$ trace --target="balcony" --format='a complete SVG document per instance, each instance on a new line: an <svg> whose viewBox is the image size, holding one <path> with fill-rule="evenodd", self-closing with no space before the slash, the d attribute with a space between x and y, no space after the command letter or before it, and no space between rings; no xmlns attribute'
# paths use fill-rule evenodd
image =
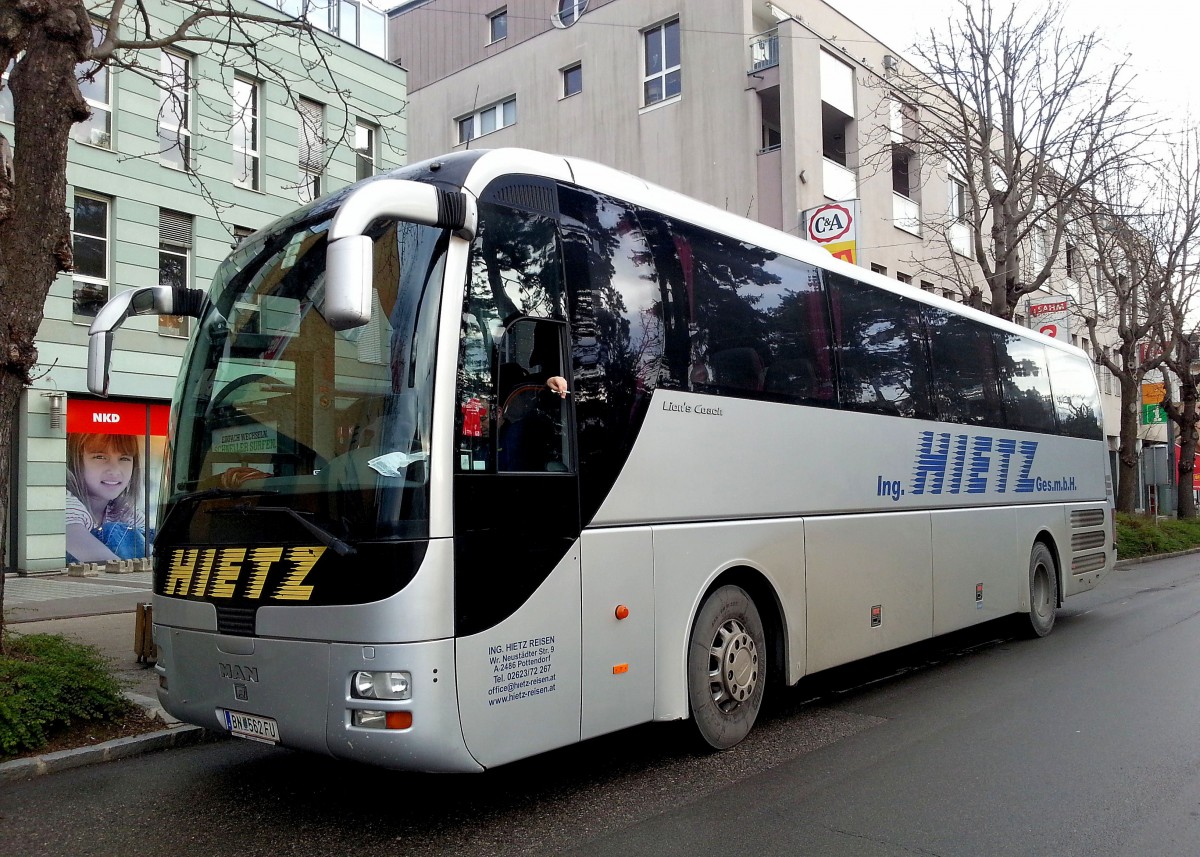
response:
<svg viewBox="0 0 1200 857"><path fill-rule="evenodd" d="M779 53L778 30L774 30L754 37L750 40L750 69L748 73L759 72L779 65Z"/></svg>
<svg viewBox="0 0 1200 857"><path fill-rule="evenodd" d="M823 162L822 173L822 186L824 195L831 200L845 200L857 198L857 183L855 173L848 168L826 158Z"/></svg>
<svg viewBox="0 0 1200 857"><path fill-rule="evenodd" d="M893 223L895 227L919 237L921 233L920 224L920 208L919 203L901 194L893 193L892 202L892 213Z"/></svg>

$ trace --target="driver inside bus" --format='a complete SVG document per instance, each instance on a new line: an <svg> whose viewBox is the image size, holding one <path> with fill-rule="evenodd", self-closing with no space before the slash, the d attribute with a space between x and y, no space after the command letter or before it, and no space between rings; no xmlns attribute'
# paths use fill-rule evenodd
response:
<svg viewBox="0 0 1200 857"><path fill-rule="evenodd" d="M561 372L560 324L523 318L510 326L505 335L519 343L524 326L533 325L531 346L526 365L513 361L501 365L498 374L499 400L497 464L500 471L544 472L565 470L562 448L562 402L570 393L568 384Z"/></svg>

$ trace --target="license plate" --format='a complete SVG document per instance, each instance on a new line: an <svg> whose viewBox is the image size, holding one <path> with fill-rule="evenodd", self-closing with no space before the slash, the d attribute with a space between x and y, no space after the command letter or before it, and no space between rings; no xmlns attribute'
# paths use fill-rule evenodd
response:
<svg viewBox="0 0 1200 857"><path fill-rule="evenodd" d="M280 741L277 722L273 719L234 711L222 710L223 719L226 727L233 736L270 744L276 744Z"/></svg>

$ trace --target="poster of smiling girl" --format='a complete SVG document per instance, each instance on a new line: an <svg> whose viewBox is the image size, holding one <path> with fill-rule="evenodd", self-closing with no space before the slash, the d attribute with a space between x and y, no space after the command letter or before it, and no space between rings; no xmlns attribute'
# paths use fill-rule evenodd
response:
<svg viewBox="0 0 1200 857"><path fill-rule="evenodd" d="M118 434L76 433L67 436L66 544L68 561L99 562L114 559L128 559L146 556L145 519L141 507L139 487L141 483L140 448L144 443L143 438L133 435Z"/></svg>
<svg viewBox="0 0 1200 857"><path fill-rule="evenodd" d="M161 473L170 407L161 404L107 400L103 402L73 397L67 401L65 501L66 562L100 562L148 557L152 554L155 523L147 518L157 511L158 478Z"/></svg>

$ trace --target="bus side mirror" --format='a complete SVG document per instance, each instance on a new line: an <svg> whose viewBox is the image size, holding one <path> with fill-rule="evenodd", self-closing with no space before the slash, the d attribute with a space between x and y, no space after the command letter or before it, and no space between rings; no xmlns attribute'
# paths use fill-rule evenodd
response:
<svg viewBox="0 0 1200 857"><path fill-rule="evenodd" d="M462 238L470 241L474 236L478 216L473 197L466 193L445 191L429 184L409 180L381 178L367 181L352 191L342 203L330 226L327 235L325 290L323 316L334 330L345 330L368 324L371 313L374 265L372 241L365 233L372 222L381 217L393 217L403 221L453 230Z"/></svg>
<svg viewBox="0 0 1200 857"><path fill-rule="evenodd" d="M373 248L371 239L364 235L350 235L328 242L326 254L325 298L323 308L323 316L334 330L347 330L367 324L370 320L373 271Z"/></svg>
<svg viewBox="0 0 1200 857"><path fill-rule="evenodd" d="M197 289L163 286L127 289L109 300L101 309L91 324L89 331L87 382L90 391L101 396L107 396L108 392L111 357L116 329L130 316L150 314L159 315L180 315L200 318L207 293Z"/></svg>

